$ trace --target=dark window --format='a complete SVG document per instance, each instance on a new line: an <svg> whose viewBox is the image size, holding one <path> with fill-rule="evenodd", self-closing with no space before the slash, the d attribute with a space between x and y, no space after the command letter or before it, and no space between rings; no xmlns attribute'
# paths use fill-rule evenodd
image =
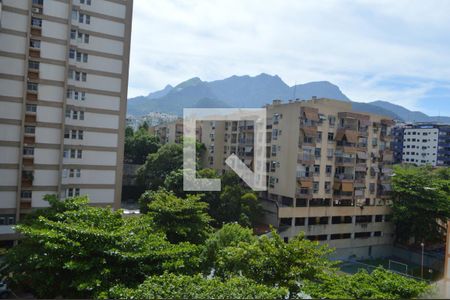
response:
<svg viewBox="0 0 450 300"><path fill-rule="evenodd" d="M295 226L304 226L305 224L305 218L295 218Z"/></svg>
<svg viewBox="0 0 450 300"><path fill-rule="evenodd" d="M280 226L292 226L292 218L280 218Z"/></svg>

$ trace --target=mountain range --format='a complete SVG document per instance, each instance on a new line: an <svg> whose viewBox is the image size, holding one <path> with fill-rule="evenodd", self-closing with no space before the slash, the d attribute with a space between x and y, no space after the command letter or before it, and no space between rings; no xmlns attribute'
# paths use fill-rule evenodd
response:
<svg viewBox="0 0 450 300"><path fill-rule="evenodd" d="M263 73L253 77L247 75L243 76L233 76L224 79L207 82L195 77L185 81L175 86L167 85L164 89L150 93L146 96L140 96L128 99L128 115L141 116L153 112L163 112L173 114L182 115L183 108L193 108L260 107L271 102L275 99L287 100L292 99L310 99L314 96L321 98L329 98L344 101L350 101L354 111L372 113L387 116L397 120L411 122L450 122L450 117L443 117L429 116L421 112L408 110L402 106L379 100L367 103L357 102L352 101L341 91L339 87L327 81L312 82L289 86L278 76Z"/></svg>

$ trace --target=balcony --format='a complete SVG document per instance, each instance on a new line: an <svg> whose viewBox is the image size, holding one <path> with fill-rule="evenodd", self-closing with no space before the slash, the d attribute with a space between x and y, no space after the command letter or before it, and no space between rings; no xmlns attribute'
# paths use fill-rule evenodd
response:
<svg viewBox="0 0 450 300"><path fill-rule="evenodd" d="M23 141L24 139L24 144L26 145L30 145L35 144L35 136L24 136Z"/></svg>
<svg viewBox="0 0 450 300"><path fill-rule="evenodd" d="M23 209L31 209L32 207L32 203L31 199L21 199L20 204L20 208Z"/></svg>
<svg viewBox="0 0 450 300"><path fill-rule="evenodd" d="M358 131L358 136L365 137L369 136L368 135L368 131L367 127L363 127L365 128L359 128Z"/></svg>
<svg viewBox="0 0 450 300"><path fill-rule="evenodd" d="M33 58L40 58L40 41L35 40L31 40L30 42L29 51L29 56Z"/></svg>
<svg viewBox="0 0 450 300"><path fill-rule="evenodd" d="M354 175L352 174L346 173L342 173L340 174L335 174L335 179L338 181L347 181L345 180L352 181L354 179Z"/></svg>
<svg viewBox="0 0 450 300"><path fill-rule="evenodd" d="M34 113L35 114L30 114L28 111L25 116L25 122L30 123L36 123L36 114Z"/></svg>
<svg viewBox="0 0 450 300"><path fill-rule="evenodd" d="M26 171L22 171L21 183L22 187L31 187L33 183L34 178L33 171L24 170Z"/></svg>
<svg viewBox="0 0 450 300"><path fill-rule="evenodd" d="M347 166L352 166L356 163L356 159L355 158L345 157L336 157L335 162L335 164L340 166L344 166L349 165Z"/></svg>
<svg viewBox="0 0 450 300"><path fill-rule="evenodd" d="M297 158L297 162L309 165L307 164L314 164L315 160L315 159L314 155L310 154L299 154Z"/></svg>
<svg viewBox="0 0 450 300"><path fill-rule="evenodd" d="M23 160L23 165L26 166L32 166L34 163L34 157L25 157L24 155Z"/></svg>
<svg viewBox="0 0 450 300"><path fill-rule="evenodd" d="M308 199L312 199L312 189L307 187L296 188L296 196L297 198ZM312 186L312 183L311 184Z"/></svg>

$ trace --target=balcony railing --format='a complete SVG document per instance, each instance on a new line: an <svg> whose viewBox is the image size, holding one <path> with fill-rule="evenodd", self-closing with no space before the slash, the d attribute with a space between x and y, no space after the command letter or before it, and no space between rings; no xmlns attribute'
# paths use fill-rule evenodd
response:
<svg viewBox="0 0 450 300"><path fill-rule="evenodd" d="M354 164L356 162L355 158L341 157L336 157L335 163L336 161L336 163L345 164Z"/></svg>
<svg viewBox="0 0 450 300"><path fill-rule="evenodd" d="M340 174L335 174L335 178L339 180L352 180L354 179L354 175L352 174L348 174L342 173Z"/></svg>

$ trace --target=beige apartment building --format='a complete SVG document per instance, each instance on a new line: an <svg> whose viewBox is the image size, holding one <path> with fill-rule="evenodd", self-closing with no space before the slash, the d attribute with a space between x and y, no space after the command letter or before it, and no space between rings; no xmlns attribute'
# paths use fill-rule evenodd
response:
<svg viewBox="0 0 450 300"><path fill-rule="evenodd" d="M393 121L381 116L357 113L352 112L351 103L327 99L314 99L307 101L274 102L267 106L267 173L268 191L261 194L261 199L266 212L266 222L276 226L283 237L287 240L303 231L310 240L316 240L336 248L336 256L340 258L379 256L387 254L393 241L393 227L389 220L390 215L389 200L391 169L393 153L390 147L390 132ZM249 167L253 167L253 122L217 122L203 121L202 126L202 140L208 150L202 165L221 171L229 169L224 162L231 153L237 154Z"/></svg>
<svg viewBox="0 0 450 300"><path fill-rule="evenodd" d="M118 208L120 204L123 152L132 11L132 0L2 0L0 16L0 239L10 239L13 232L10 225L14 224L25 214L36 208L48 205L42 199L45 194L56 194L64 197L88 194L93 205L110 205Z"/></svg>
<svg viewBox="0 0 450 300"><path fill-rule="evenodd" d="M149 133L156 136L159 140L161 144L174 143L178 144L182 142L183 138L183 119L178 119L174 121L162 124L155 126L149 127ZM197 140L201 141L201 128L199 124L196 128L196 132Z"/></svg>

